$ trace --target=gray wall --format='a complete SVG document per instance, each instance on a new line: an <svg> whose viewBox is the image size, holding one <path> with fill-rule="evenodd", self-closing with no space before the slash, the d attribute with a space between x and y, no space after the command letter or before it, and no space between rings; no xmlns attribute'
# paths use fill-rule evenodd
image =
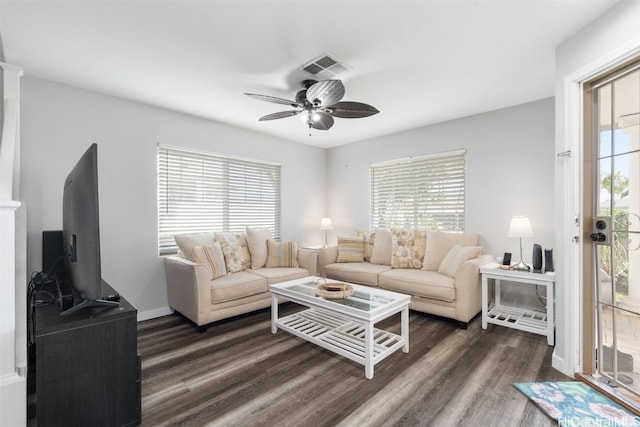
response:
<svg viewBox="0 0 640 427"><path fill-rule="evenodd" d="M519 247L517 239L506 237L510 220L513 215L527 215L530 219L535 237L523 241L525 261L530 262L533 242L548 248L553 247L553 228L554 206L553 190L554 158L554 100L550 98L538 101L361 142L330 149L328 159L329 214L335 227L331 237L335 243L336 234L351 235L355 229L369 229L369 164L381 161L460 149L467 150L466 231L479 234L485 252L500 256L505 252L511 252L518 258Z"/></svg>
<svg viewBox="0 0 640 427"><path fill-rule="evenodd" d="M330 235L330 242L335 242L335 234L352 234L353 229L369 229L368 166L372 162L463 148L467 150L467 231L478 233L485 252L500 255L506 251L518 253L518 241L507 237L510 216L521 214L530 217L536 237L525 240L525 260L530 261L531 245L536 242L550 248L553 243L553 98L326 150L281 140L222 124L26 76L22 81L22 135L23 199L28 209L28 269L35 272L41 268L41 231L61 229L62 187L67 174L91 142L99 144L100 217L103 277L136 306L144 319L165 314L167 307L163 263L157 252L156 173L156 146L161 143L282 163L282 240L295 240L304 245L320 245L325 237L318 229L320 217L331 215L335 229Z"/></svg>
<svg viewBox="0 0 640 427"><path fill-rule="evenodd" d="M82 154L92 142L98 143L101 241L103 278L139 309L142 319L167 312L166 289L163 263L157 252L157 228L156 151L158 143L180 146L276 162L282 164L282 240L295 240L304 245L320 244L324 237L318 229L320 218L325 215L326 197L326 150L281 140L226 125L34 78L26 77L22 81L22 199L28 208L28 271L39 271L41 267L41 234L43 230L54 230L62 228L62 191L66 176Z"/></svg>

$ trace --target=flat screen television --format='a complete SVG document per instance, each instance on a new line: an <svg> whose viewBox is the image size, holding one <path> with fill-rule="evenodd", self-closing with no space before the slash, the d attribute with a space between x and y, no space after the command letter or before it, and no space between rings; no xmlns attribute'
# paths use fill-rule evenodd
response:
<svg viewBox="0 0 640 427"><path fill-rule="evenodd" d="M117 301L107 301L102 299L102 285L99 218L97 144L93 143L82 156L66 178L63 195L63 240L65 259L65 273L74 294L74 305L60 314L65 316L86 308L95 307L119 306Z"/></svg>

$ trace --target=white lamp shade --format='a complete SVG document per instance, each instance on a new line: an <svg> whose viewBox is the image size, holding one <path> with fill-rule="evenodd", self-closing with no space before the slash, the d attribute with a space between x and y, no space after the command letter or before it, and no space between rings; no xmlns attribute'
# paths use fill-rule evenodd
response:
<svg viewBox="0 0 640 427"><path fill-rule="evenodd" d="M326 218L322 218L320 224L320 230L331 230L333 229L331 219L328 217L324 217Z"/></svg>
<svg viewBox="0 0 640 427"><path fill-rule="evenodd" d="M528 218L523 216L514 216L511 221L508 233L508 237L532 237L533 233L530 222Z"/></svg>

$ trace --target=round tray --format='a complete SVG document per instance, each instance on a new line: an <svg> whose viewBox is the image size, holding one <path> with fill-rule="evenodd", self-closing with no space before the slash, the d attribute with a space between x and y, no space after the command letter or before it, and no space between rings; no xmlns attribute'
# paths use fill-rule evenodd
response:
<svg viewBox="0 0 640 427"><path fill-rule="evenodd" d="M332 299L336 299L345 298L353 294L353 287L349 284L338 282L328 282L318 282L316 290L316 295L326 298Z"/></svg>

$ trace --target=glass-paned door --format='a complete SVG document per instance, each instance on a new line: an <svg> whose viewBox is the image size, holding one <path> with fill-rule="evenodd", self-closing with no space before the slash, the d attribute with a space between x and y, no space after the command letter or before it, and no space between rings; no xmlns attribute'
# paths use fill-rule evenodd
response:
<svg viewBox="0 0 640 427"><path fill-rule="evenodd" d="M592 239L596 265L594 279L596 308L595 351L596 369L599 380L615 388L620 387L636 395L640 394L640 128L640 65L636 65L594 85L595 140L595 169L596 183L593 196L594 203Z"/></svg>

